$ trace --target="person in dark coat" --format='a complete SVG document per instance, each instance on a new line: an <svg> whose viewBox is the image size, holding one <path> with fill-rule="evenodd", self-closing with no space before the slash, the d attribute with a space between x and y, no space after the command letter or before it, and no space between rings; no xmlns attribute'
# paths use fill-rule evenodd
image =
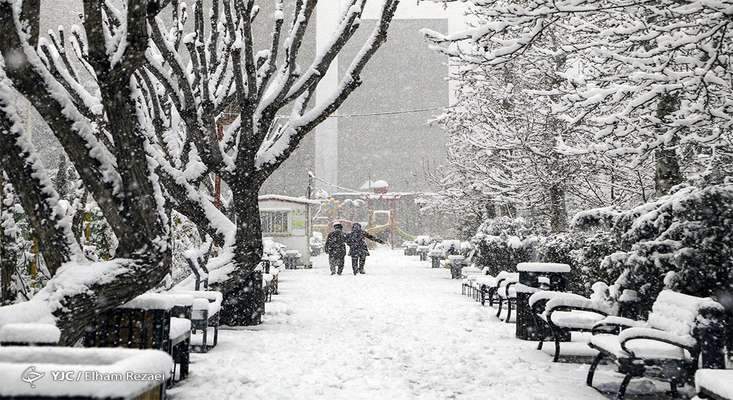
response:
<svg viewBox="0 0 733 400"><path fill-rule="evenodd" d="M333 225L334 230L328 234L324 249L324 251L328 254L331 273L332 276L337 273L341 275L345 264L346 248L346 235L343 231L343 224L337 223Z"/></svg>
<svg viewBox="0 0 733 400"><path fill-rule="evenodd" d="M346 242L349 246L349 254L352 259L352 267L354 275L358 273L365 274L364 267L366 258L369 254L366 239L368 239L383 244L385 242L377 238L362 229L360 224L356 223L352 227L352 231L346 235Z"/></svg>

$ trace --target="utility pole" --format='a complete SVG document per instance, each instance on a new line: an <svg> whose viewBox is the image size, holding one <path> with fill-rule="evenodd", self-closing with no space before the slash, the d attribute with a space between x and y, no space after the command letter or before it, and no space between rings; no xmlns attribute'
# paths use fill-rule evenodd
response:
<svg viewBox="0 0 733 400"><path fill-rule="evenodd" d="M310 239L312 232L311 233L312 228L311 223L311 205L307 203L306 208L306 235L309 243L310 243ZM314 183L314 175L312 171L308 171L308 185L306 191L306 198L311 201Z"/></svg>

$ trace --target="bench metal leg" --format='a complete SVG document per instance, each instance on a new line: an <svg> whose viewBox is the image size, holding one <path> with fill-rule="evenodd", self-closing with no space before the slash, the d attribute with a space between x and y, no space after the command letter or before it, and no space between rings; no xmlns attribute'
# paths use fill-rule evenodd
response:
<svg viewBox="0 0 733 400"><path fill-rule="evenodd" d="M503 304L503 299L501 298L499 298L499 305L498 310L496 315L498 319L499 318L502 310Z"/></svg>
<svg viewBox="0 0 733 400"><path fill-rule="evenodd" d="M625 393L630 382L633 376L632 374L626 374L619 388L619 390L616 397L616 400L624 400L625 396Z"/></svg>
<svg viewBox="0 0 733 400"><path fill-rule="evenodd" d="M512 308L512 304L511 300L507 300L507 316L504 322L509 323L511 318Z"/></svg>
<svg viewBox="0 0 733 400"><path fill-rule="evenodd" d="M600 362L604 356L604 352L599 352L594 359L591 364L588 373L586 381L587 386L593 386L593 380L594 374Z"/></svg>
<svg viewBox="0 0 733 400"><path fill-rule="evenodd" d="M676 379L672 379L670 382L671 390L671 394L673 398L678 398L677 381Z"/></svg>
<svg viewBox="0 0 733 400"><path fill-rule="evenodd" d="M201 351L205 354L208 350L208 325L209 324L205 325L202 334L202 347Z"/></svg>
<svg viewBox="0 0 733 400"><path fill-rule="evenodd" d="M540 338L537 348L537 350L542 350L544 343L544 335L541 335Z"/></svg>
<svg viewBox="0 0 733 400"><path fill-rule="evenodd" d="M189 373L190 354L189 349L190 343L190 339L180 343L181 364L180 371L180 380L185 380Z"/></svg>
<svg viewBox="0 0 733 400"><path fill-rule="evenodd" d="M555 351L554 355L553 362L557 362L559 358L560 352L560 336L553 333L555 345Z"/></svg>

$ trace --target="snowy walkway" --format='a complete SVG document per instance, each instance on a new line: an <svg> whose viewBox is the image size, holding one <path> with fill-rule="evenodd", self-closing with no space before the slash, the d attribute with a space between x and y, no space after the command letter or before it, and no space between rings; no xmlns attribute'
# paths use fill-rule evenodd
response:
<svg viewBox="0 0 733 400"><path fill-rule="evenodd" d="M536 399L591 400L605 398L583 384L588 365L552 363L549 356L535 350L536 343L514 340L514 325L501 323L489 311L460 294L460 282L450 280L448 271L428 269L428 263L405 257L398 251L380 250L367 260L366 275L352 276L348 264L344 276L330 276L324 257L317 257L314 270L284 270L280 277L281 294L274 297L275 301L267 304L267 316L263 325L250 329L221 332L219 346L207 354L193 354L190 379L170 391L174 400L197 399L273 399Z"/></svg>

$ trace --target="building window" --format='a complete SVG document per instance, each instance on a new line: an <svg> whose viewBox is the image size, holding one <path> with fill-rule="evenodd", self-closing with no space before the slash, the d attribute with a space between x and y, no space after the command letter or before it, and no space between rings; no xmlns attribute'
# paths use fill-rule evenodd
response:
<svg viewBox="0 0 733 400"><path fill-rule="evenodd" d="M263 234L283 234L288 233L288 211L261 211L261 225Z"/></svg>

